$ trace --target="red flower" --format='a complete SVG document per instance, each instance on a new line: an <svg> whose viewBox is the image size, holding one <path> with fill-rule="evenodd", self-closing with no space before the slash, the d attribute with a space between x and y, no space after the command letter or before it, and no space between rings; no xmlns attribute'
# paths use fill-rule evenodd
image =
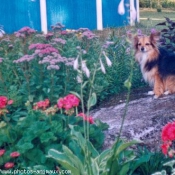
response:
<svg viewBox="0 0 175 175"><path fill-rule="evenodd" d="M164 144L161 145L161 147L163 154L167 155L168 151L169 145L164 143Z"/></svg>
<svg viewBox="0 0 175 175"><path fill-rule="evenodd" d="M91 124L94 124L94 121L92 117L91 116L87 116L83 113L79 113L78 116L82 117L83 119Z"/></svg>
<svg viewBox="0 0 175 175"><path fill-rule="evenodd" d="M63 108L67 110L72 109L70 108L77 107L78 106L80 101L75 95L71 94L68 95L63 98L60 98L57 103L57 107L60 109Z"/></svg>
<svg viewBox="0 0 175 175"><path fill-rule="evenodd" d="M9 169L14 167L14 163L10 162L8 162L3 166L7 169Z"/></svg>
<svg viewBox="0 0 175 175"><path fill-rule="evenodd" d="M162 151L165 155L169 154L167 155L172 156L174 155L174 150L171 150L172 141L174 141L175 139L175 122L171 122L173 123L169 123L164 126L162 130L161 136L163 143L161 146ZM170 148L170 152L169 150Z"/></svg>
<svg viewBox="0 0 175 175"><path fill-rule="evenodd" d="M2 148L0 151L0 156L2 156L5 152L4 148L3 150Z"/></svg>
<svg viewBox="0 0 175 175"><path fill-rule="evenodd" d="M78 106L80 101L75 95L71 94L70 94L66 96L65 99L65 100L69 101L72 105L72 106L77 107Z"/></svg>
<svg viewBox="0 0 175 175"><path fill-rule="evenodd" d="M161 136L163 141L170 141L175 140L175 122L171 123L168 123L167 126L166 124L162 130L162 132Z"/></svg>
<svg viewBox="0 0 175 175"><path fill-rule="evenodd" d="M57 107L60 109L63 108L64 104L64 99L62 98L60 98L57 103Z"/></svg>
<svg viewBox="0 0 175 175"><path fill-rule="evenodd" d="M15 158L20 156L20 153L18 152L12 152L10 155L10 157Z"/></svg>
<svg viewBox="0 0 175 175"><path fill-rule="evenodd" d="M6 103L9 105L13 104L14 101L12 100L10 100Z"/></svg>
<svg viewBox="0 0 175 175"><path fill-rule="evenodd" d="M4 96L0 96L0 109L5 108L7 104L8 98Z"/></svg>
<svg viewBox="0 0 175 175"><path fill-rule="evenodd" d="M49 105L50 102L49 99L45 99L44 101L40 101L36 103L36 104L33 108L34 110L41 109L45 110Z"/></svg>

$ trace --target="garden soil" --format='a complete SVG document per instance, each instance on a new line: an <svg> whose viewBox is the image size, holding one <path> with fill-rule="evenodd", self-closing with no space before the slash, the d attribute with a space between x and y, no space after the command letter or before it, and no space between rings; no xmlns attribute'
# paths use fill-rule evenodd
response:
<svg viewBox="0 0 175 175"><path fill-rule="evenodd" d="M161 131L163 126L170 122L175 121L175 94L162 97L158 99L153 99L153 96L148 96L147 93L148 88L145 88L137 90L131 92L130 101L129 103L125 120L121 136L124 139L128 141L133 140L141 141L141 144L154 151L160 150L161 143ZM97 108L92 111L91 110L91 114L95 119L99 119L103 122L107 123L109 125L109 129L105 133L105 137L104 150L112 145L119 133L120 127L121 127L122 117L124 113L126 97L126 93L122 95L113 97Z"/></svg>

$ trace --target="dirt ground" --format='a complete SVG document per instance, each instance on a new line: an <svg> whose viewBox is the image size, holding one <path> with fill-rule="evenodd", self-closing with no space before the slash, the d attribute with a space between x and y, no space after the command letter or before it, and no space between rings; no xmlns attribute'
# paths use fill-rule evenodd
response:
<svg viewBox="0 0 175 175"><path fill-rule="evenodd" d="M152 150L159 150L161 143L161 133L162 127L166 124L175 120L175 94L173 95L164 96L158 99L153 99L153 96L148 96L147 93L150 88L142 88L144 89L139 89L132 91L130 98L131 99L129 103L125 120L122 132L122 138L128 140L135 140L142 141L142 145L144 145L148 148ZM96 109L91 112L94 118L97 118L109 125L109 130L105 132L106 136L104 147L106 148L111 146L115 139L118 135L121 125L123 115L124 111L126 98L126 94L121 94L123 95L113 97L103 104Z"/></svg>

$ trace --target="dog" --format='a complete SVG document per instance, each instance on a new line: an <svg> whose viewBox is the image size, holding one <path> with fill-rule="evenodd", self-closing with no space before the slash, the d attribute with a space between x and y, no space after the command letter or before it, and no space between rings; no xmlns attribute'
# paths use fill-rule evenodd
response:
<svg viewBox="0 0 175 175"><path fill-rule="evenodd" d="M160 33L161 32L155 32L150 34L150 36L143 35L139 36L137 35L133 38L135 53L135 60L139 63L142 74L145 81L146 82L153 88L153 91L149 91L147 95L154 95L154 98L158 98L162 96L164 94L166 95L175 93L175 54L169 51L168 51L159 45Z"/></svg>

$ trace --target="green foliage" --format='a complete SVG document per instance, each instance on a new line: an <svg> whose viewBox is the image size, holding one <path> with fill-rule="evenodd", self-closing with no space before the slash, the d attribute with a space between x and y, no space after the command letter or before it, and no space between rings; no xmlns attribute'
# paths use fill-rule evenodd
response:
<svg viewBox="0 0 175 175"><path fill-rule="evenodd" d="M174 22L168 18L164 18L167 19L163 22L157 24L157 26L161 26L166 27L161 30L161 34L162 38L160 40L162 46L169 50L173 52L175 51L175 46L174 42L175 36L175 22Z"/></svg>
<svg viewBox="0 0 175 175"><path fill-rule="evenodd" d="M161 170L165 169L164 167L163 164L169 159L164 156L161 152L152 152L145 148L138 148L138 151L136 153L136 159L133 163L133 167L136 165L134 164L139 164L138 168L133 171L133 174L136 175L149 175ZM166 169L168 171L170 171L167 168Z"/></svg>
<svg viewBox="0 0 175 175"><path fill-rule="evenodd" d="M56 114L52 116L45 115L45 114L39 111L30 111L25 117L21 117L15 124L6 123L3 121L0 122L0 147L5 149L10 147L10 151L17 151L21 153L21 156L18 163L18 169L26 167L33 167L37 165L41 165L45 167L45 169L54 169L55 165L52 160L46 159L46 155L49 149L55 149L62 150L62 144L67 145L67 146L72 143L71 129L67 124L68 116L60 114ZM100 149L103 143L104 139L104 135L101 131L107 128L106 124L101 123L97 125L94 124L89 126L90 131L89 136L90 140L97 149ZM71 116L69 119L69 123L75 126L75 130L80 133L84 134L83 125L83 121L81 117L77 117ZM3 167L0 168L3 169Z"/></svg>
<svg viewBox="0 0 175 175"><path fill-rule="evenodd" d="M175 160L173 159L174 160L170 160L162 165L165 167L162 169L162 171L157 172L151 175L165 175L169 174L174 175L175 173L175 167L174 169ZM168 169L167 171L167 167L171 169L170 170Z"/></svg>
<svg viewBox="0 0 175 175"><path fill-rule="evenodd" d="M71 125L72 131L72 143L74 145L69 147L63 146L63 151L61 152L54 149L50 149L48 153L48 157L51 158L57 162L64 168L68 170L71 170L71 174L74 175L78 175L82 174L89 175L113 175L117 174L122 175L129 174L129 173L132 168L133 172L139 165L139 163L135 163L135 167L132 167L132 163L135 157L134 152L133 150L127 148L139 142L134 141L126 143L122 141L116 142L113 146L113 147L104 151L100 154L92 145L89 141L84 139L80 133L75 131L73 127ZM143 159L142 162L144 162ZM76 151L79 150L78 152Z"/></svg>
<svg viewBox="0 0 175 175"><path fill-rule="evenodd" d="M140 0L139 3L140 7L143 8L159 8L157 7L161 5L163 8L174 8L175 6L175 2L172 0L158 0L160 1L156 0Z"/></svg>
<svg viewBox="0 0 175 175"><path fill-rule="evenodd" d="M91 74L96 69L101 70L99 60L101 59L106 70L106 74L104 74L100 71L97 72L93 86L94 93L96 93L98 101L102 101L112 95L127 90L122 83L129 77L128 72L130 72L130 60L134 58L130 55L129 46L124 36L117 36L112 33L107 38L105 42L102 41L96 36L90 40L81 34L85 31L81 29L74 31L67 31L67 34L62 34L61 31L54 31L50 37L37 33L30 34L23 37L18 37L13 35L9 36L7 35L3 38L0 39L0 58L4 58L0 62L0 94L4 95L14 100L14 105L17 107L24 108L24 104L28 100L32 102L38 101L49 98L53 104L58 98L68 94L70 91L74 91L80 94L80 84L76 82L78 73L73 69L73 63L81 51L81 58L85 61ZM41 63L44 59L52 57L52 53L38 55L36 50L30 48L34 43L49 44L52 48L57 49L60 55L60 60L63 59L63 61L56 63L57 69L48 69L50 62ZM134 71L133 88L140 86L141 75L137 66L135 66ZM112 67L109 69L106 63L105 56L102 54L103 50L112 62ZM91 84L90 84L84 88L84 96L86 102L88 98L86 95L89 91ZM24 62L24 57L35 57ZM84 83L88 79L84 73L83 78Z"/></svg>

